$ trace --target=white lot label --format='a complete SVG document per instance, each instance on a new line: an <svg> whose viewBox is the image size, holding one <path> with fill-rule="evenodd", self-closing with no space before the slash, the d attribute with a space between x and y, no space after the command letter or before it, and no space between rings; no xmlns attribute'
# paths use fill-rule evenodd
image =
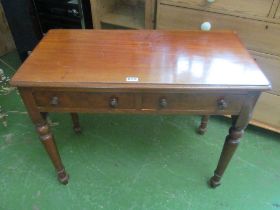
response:
<svg viewBox="0 0 280 210"><path fill-rule="evenodd" d="M139 78L137 77L126 77L126 81L129 82L138 82L139 80Z"/></svg>

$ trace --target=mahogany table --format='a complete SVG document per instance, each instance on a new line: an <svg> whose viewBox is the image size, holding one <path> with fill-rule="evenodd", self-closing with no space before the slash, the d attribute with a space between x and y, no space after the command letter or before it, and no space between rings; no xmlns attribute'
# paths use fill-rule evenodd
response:
<svg viewBox="0 0 280 210"><path fill-rule="evenodd" d="M255 104L261 92L270 89L270 84L259 68L244 47L235 33L225 31L211 32L189 31L110 30L51 30L38 45L30 56L22 65L11 80L11 84L18 87L19 91L30 116L37 129L41 140L57 172L58 178L61 183L66 184L69 178L64 168L52 134L45 118L47 112L71 112L75 131L80 131L77 112L130 113L184 114L198 114L203 116L199 130L200 134L206 130L208 115L232 115L232 125L226 138L218 164L213 177L209 180L210 186L215 187L219 185L222 176L230 160L249 121Z"/></svg>

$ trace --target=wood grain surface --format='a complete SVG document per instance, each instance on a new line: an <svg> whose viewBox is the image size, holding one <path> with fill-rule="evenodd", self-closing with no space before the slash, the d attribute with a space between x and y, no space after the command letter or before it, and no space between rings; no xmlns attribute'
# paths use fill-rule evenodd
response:
<svg viewBox="0 0 280 210"><path fill-rule="evenodd" d="M64 87L97 88L101 87L136 88L165 88L198 89L202 88L223 89L266 90L270 88L269 82L244 47L235 33L225 31L211 32L191 31L137 30L51 30L44 38L11 80L11 84L15 86L40 87ZM127 81L130 77L138 79L138 81Z"/></svg>

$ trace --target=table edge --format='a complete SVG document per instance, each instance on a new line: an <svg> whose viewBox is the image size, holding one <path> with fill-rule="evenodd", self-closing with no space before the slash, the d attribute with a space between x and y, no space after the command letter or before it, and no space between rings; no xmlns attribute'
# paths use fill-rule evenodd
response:
<svg viewBox="0 0 280 210"><path fill-rule="evenodd" d="M33 83L21 81L15 81L11 80L10 85L14 87L46 88L74 88L97 89L110 89L114 88L121 89L163 89L161 90L168 89L194 90L242 90L263 91L267 91L272 89L271 84L265 85L226 85L228 84L222 85L216 85L184 84L162 84L140 83L142 84L136 83L89 83L85 82L81 83L73 82L68 82L67 84L58 82L53 82L49 83L45 82L33 82Z"/></svg>

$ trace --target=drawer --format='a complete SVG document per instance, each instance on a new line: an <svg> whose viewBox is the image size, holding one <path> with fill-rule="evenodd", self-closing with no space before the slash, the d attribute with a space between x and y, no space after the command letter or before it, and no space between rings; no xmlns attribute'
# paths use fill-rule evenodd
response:
<svg viewBox="0 0 280 210"><path fill-rule="evenodd" d="M165 4L169 4L177 6L181 6L192 7L201 9L209 11L218 11L227 14L227 13L240 15L249 16L247 15L252 16L267 17L270 11L271 5L272 7L273 0L252 0L248 1L244 0L212 0L212 2L207 0L161 0L161 3Z"/></svg>
<svg viewBox="0 0 280 210"><path fill-rule="evenodd" d="M66 108L95 109L135 109L135 100L133 94L125 93L95 93L87 92L83 93L67 92L60 92L52 91L54 92L42 91L37 91L33 93L36 105L40 107L57 108L63 108L68 109Z"/></svg>
<svg viewBox="0 0 280 210"><path fill-rule="evenodd" d="M275 24L232 16L208 12L201 11L180 7L165 5L161 4L158 9L157 28L160 29L187 29L196 30L200 29L202 23L207 22L211 22L211 30L231 30L236 31L248 49L249 49L270 54L280 55L280 24Z"/></svg>
<svg viewBox="0 0 280 210"><path fill-rule="evenodd" d="M196 93L198 94L188 94L182 93L170 94L149 93L142 95L142 110L150 110L173 111L186 111L190 110L193 112L203 111L206 113L239 113L241 107L245 96L243 95L231 95Z"/></svg>
<svg viewBox="0 0 280 210"><path fill-rule="evenodd" d="M269 92L280 96L280 57L276 56L269 55L252 51L250 51L250 52L252 56L256 61L267 77L271 83L272 85L272 90L270 91Z"/></svg>

